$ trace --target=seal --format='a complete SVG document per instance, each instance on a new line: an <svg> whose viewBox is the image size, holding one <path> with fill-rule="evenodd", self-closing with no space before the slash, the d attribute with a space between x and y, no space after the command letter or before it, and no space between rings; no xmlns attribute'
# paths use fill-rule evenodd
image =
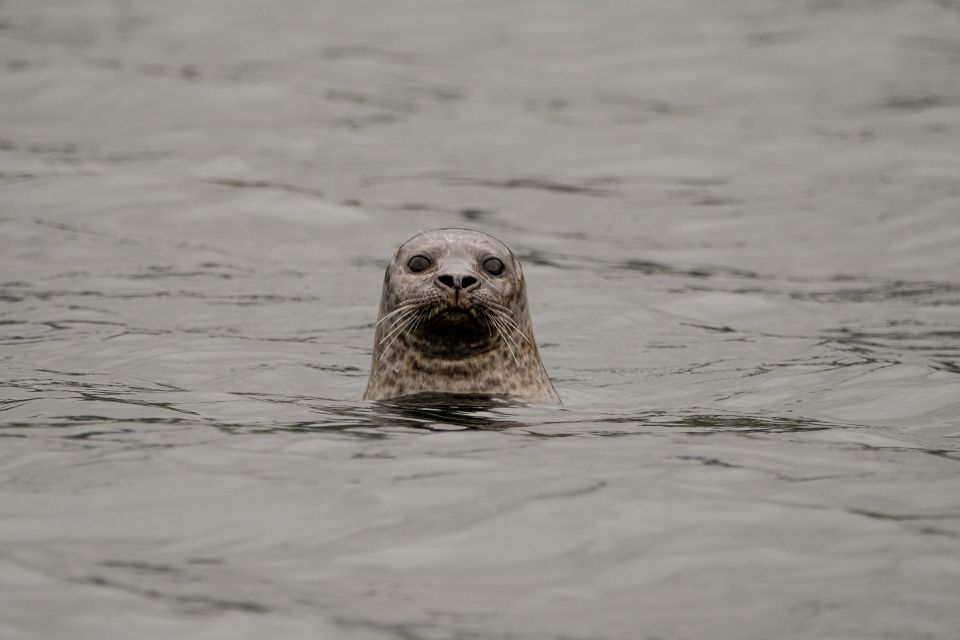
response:
<svg viewBox="0 0 960 640"><path fill-rule="evenodd" d="M399 247L386 270L374 341L371 371L364 399L379 400L430 392L465 394L503 395L536 402L560 403L560 399L542 363L534 337L523 274L518 259L502 242L485 233L464 229L439 229L418 234Z"/></svg>

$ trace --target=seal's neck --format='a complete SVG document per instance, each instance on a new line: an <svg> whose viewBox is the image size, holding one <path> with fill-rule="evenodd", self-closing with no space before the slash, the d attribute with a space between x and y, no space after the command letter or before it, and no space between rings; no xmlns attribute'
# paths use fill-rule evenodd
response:
<svg viewBox="0 0 960 640"><path fill-rule="evenodd" d="M495 336L484 349L452 357L447 354L438 354L432 349L423 350L415 336L402 335L396 343L382 353L376 353L365 398L375 400L426 392L482 394L499 394L553 402L559 400L542 364L531 331L522 338L516 334L509 340Z"/></svg>

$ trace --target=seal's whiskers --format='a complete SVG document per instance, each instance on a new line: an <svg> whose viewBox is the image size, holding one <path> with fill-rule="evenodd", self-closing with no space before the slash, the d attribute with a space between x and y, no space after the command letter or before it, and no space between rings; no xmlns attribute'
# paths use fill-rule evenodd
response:
<svg viewBox="0 0 960 640"><path fill-rule="evenodd" d="M516 351L519 347L509 336L501 320L495 315L491 315L490 318L498 329L498 333L503 340L518 367L521 366Z"/></svg>
<svg viewBox="0 0 960 640"><path fill-rule="evenodd" d="M505 312L495 308L489 310L509 328L520 336L523 340L529 344L531 344L529 339L516 322Z"/></svg>
<svg viewBox="0 0 960 640"><path fill-rule="evenodd" d="M381 340L380 345L389 338L390 342L382 349L382 354L387 352L393 345L401 335L404 335L406 329L410 328L411 325L422 317L421 310L419 307L411 311L409 315L404 315L402 321L386 336ZM390 336L393 336L391 340Z"/></svg>
<svg viewBox="0 0 960 640"><path fill-rule="evenodd" d="M378 320L375 326L378 327L384 322L388 319L401 312L417 307L420 301L413 301L401 305L396 309L395 309Z"/></svg>
<svg viewBox="0 0 960 640"><path fill-rule="evenodd" d="M418 313L419 307L410 310L396 319L391 330L381 338L379 344L381 345L403 329L409 326L410 323Z"/></svg>
<svg viewBox="0 0 960 640"><path fill-rule="evenodd" d="M534 336L520 263L508 247L488 234L464 229L446 229L422 231L402 244L387 266L375 334L370 374L364 399L377 400L421 393L488 394L559 403L558 396L541 361Z"/></svg>

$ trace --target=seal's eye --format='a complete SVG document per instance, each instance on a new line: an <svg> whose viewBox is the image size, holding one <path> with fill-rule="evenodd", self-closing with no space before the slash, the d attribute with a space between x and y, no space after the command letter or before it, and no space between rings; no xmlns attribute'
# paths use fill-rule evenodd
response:
<svg viewBox="0 0 960 640"><path fill-rule="evenodd" d="M485 260L482 265L487 272L493 275L499 275L503 274L505 267L502 261L494 257L490 257Z"/></svg>
<svg viewBox="0 0 960 640"><path fill-rule="evenodd" d="M413 272L420 272L425 270L431 266L432 264L431 260L425 256L421 255L415 255L408 262L408 268Z"/></svg>

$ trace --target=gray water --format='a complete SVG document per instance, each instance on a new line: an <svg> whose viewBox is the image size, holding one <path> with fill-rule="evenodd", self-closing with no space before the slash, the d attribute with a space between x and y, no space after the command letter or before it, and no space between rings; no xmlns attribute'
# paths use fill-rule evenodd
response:
<svg viewBox="0 0 960 640"><path fill-rule="evenodd" d="M954 1L494 1L6 0L0 3L0 545L0 637L5 639L314 638L373 640L960 639L960 6ZM449 225L486 230L514 248L524 263L541 355L564 400L564 407L375 404L362 402L383 270L394 248L420 230Z"/></svg>

